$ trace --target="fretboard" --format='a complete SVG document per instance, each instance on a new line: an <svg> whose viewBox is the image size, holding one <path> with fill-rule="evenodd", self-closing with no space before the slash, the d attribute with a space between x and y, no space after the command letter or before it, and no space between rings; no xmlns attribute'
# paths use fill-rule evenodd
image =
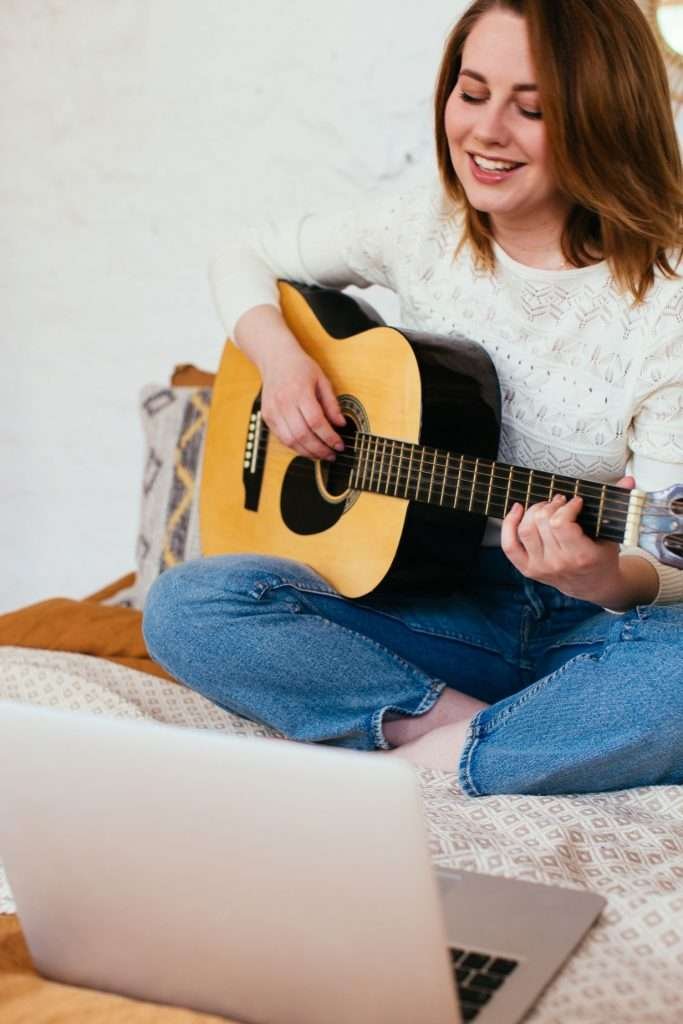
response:
<svg viewBox="0 0 683 1024"><path fill-rule="evenodd" d="M622 541L625 532L629 498L627 490L616 486L571 478L563 475L514 466L369 434L357 433L354 440L354 463L349 482L353 488L503 519L517 501L525 507L550 500L556 494L582 497L583 505L578 520L585 532L594 537Z"/></svg>

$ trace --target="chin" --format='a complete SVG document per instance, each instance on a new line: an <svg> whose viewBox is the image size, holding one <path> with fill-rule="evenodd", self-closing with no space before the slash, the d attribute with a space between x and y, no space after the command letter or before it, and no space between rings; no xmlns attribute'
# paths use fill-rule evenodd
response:
<svg viewBox="0 0 683 1024"><path fill-rule="evenodd" d="M468 189L463 186L468 203L476 210L482 213L492 214L509 212L507 203L503 203L496 201L496 197L481 193L477 190Z"/></svg>

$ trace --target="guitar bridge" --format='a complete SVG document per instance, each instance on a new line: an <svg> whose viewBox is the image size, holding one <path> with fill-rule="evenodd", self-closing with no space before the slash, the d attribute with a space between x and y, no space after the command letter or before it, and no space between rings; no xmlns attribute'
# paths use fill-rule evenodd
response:
<svg viewBox="0 0 683 1024"><path fill-rule="evenodd" d="M259 392L253 404L248 424L248 428L244 451L242 478L245 492L244 508L257 512L259 503L264 471L265 453L268 437L268 428L262 418L261 411L261 392Z"/></svg>

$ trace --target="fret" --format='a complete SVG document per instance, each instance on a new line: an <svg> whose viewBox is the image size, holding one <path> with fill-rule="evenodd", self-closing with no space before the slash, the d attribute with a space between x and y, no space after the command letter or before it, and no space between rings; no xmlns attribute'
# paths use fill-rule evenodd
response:
<svg viewBox="0 0 683 1024"><path fill-rule="evenodd" d="M489 514L489 510L492 493L492 489L495 471L495 462L491 464L491 473L484 512L485 516Z"/></svg>
<svg viewBox="0 0 683 1024"><path fill-rule="evenodd" d="M366 435L362 434L360 436L360 448L358 456L358 466L356 476L356 484L360 489L364 489L365 481L365 471L366 467L365 452L365 445Z"/></svg>
<svg viewBox="0 0 683 1024"><path fill-rule="evenodd" d="M376 440L372 435L368 435L367 450L368 469L366 475L367 485L369 490L372 491L374 482L374 472L377 448Z"/></svg>
<svg viewBox="0 0 683 1024"><path fill-rule="evenodd" d="M391 485L391 475L393 468L394 451L395 441L392 439L389 440L391 447L389 458L389 465L387 473L386 489L385 493L389 494L389 489Z"/></svg>
<svg viewBox="0 0 683 1024"><path fill-rule="evenodd" d="M394 488L394 495L397 496L400 482L403 454L403 442L397 440L396 444L398 449L397 452L395 477Z"/></svg>
<svg viewBox="0 0 683 1024"><path fill-rule="evenodd" d="M358 483L359 464L358 459L358 442L359 438L358 434L355 434L353 440L354 464L349 477L349 486L353 488L358 488ZM354 473L355 475L355 482L354 479Z"/></svg>
<svg viewBox="0 0 683 1024"><path fill-rule="evenodd" d="M525 506L525 510L527 510L529 506L529 500L532 486L533 476L533 470L529 470L529 480L524 504Z"/></svg>
<svg viewBox="0 0 683 1024"><path fill-rule="evenodd" d="M431 497L434 481L434 476L437 460L437 453L435 450L432 459L432 463L430 477L430 481L428 493L427 498L427 503L431 502Z"/></svg>
<svg viewBox="0 0 683 1024"><path fill-rule="evenodd" d="M511 488L512 484L512 479L514 470L514 466L509 466L508 476L508 480L506 492L503 509L503 519L508 513L508 506L510 495Z"/></svg>
<svg viewBox="0 0 683 1024"><path fill-rule="evenodd" d="M391 450L390 446L392 443L391 439L387 438L385 444L383 459L385 455L388 460L386 471L386 476L382 490L384 494L388 493L390 483L391 465L392 467L391 456Z"/></svg>
<svg viewBox="0 0 683 1024"><path fill-rule="evenodd" d="M368 480L368 474L370 473L371 467L370 459L372 448L371 442L372 440L370 435L367 434L365 444L365 458L364 481L365 488L369 490L371 489L371 476Z"/></svg>
<svg viewBox="0 0 683 1024"><path fill-rule="evenodd" d="M383 437L381 438L382 448L380 459L379 471L378 472L377 489L380 493L383 490L382 477L387 444L387 439Z"/></svg>
<svg viewBox="0 0 683 1024"><path fill-rule="evenodd" d="M404 498L408 496L408 492L412 465L414 452L414 445L410 445L410 456L407 474L406 481L406 485L404 494Z"/></svg>
<svg viewBox="0 0 683 1024"><path fill-rule="evenodd" d="M455 495L454 500L454 508L457 508L458 499L460 490L464 458L464 454L460 454L460 463L458 472L458 476Z"/></svg>
<svg viewBox="0 0 683 1024"><path fill-rule="evenodd" d="M403 441L399 442L400 446L400 452L398 460L396 479L394 493L396 497L398 493L398 488L400 480L400 471L402 466L403 458Z"/></svg>
<svg viewBox="0 0 683 1024"><path fill-rule="evenodd" d="M440 506L443 505L443 501L445 489L446 482L448 475L449 453L450 452L446 452L446 460L444 468L443 478L440 498L439 503Z"/></svg>
<svg viewBox="0 0 683 1024"><path fill-rule="evenodd" d="M580 496L579 493L579 488L580 480L576 479L574 487L573 495L576 496Z"/></svg>
<svg viewBox="0 0 683 1024"><path fill-rule="evenodd" d="M381 446L383 439L379 436L375 436L373 439L375 453L375 457L373 463L376 470L376 476L371 475L371 480L372 488L375 493L380 489L381 479Z"/></svg>
<svg viewBox="0 0 683 1024"><path fill-rule="evenodd" d="M373 479L374 475L377 452L377 448L376 439L371 439L375 442L372 446L372 460L370 474L369 489L372 490L373 488Z"/></svg>
<svg viewBox="0 0 683 1024"><path fill-rule="evenodd" d="M420 462L418 472L417 483L415 493L415 498L419 501L419 493L423 469L424 455L424 448L422 446L420 454Z"/></svg>
<svg viewBox="0 0 683 1024"><path fill-rule="evenodd" d="M599 537L600 529L604 513L604 507L607 484L602 484L601 493L599 505L598 516L595 532L596 537Z"/></svg>
<svg viewBox="0 0 683 1024"><path fill-rule="evenodd" d="M550 482L549 489L548 502L552 500L556 474L553 473Z"/></svg>
<svg viewBox="0 0 683 1024"><path fill-rule="evenodd" d="M472 506L474 499L476 483L477 483L477 474L478 470L479 458L476 458L471 487L470 499L468 507L468 511L472 512Z"/></svg>
<svg viewBox="0 0 683 1024"><path fill-rule="evenodd" d="M366 435L365 444L365 464L363 477L365 488L369 490L371 486L371 481L368 480L368 474L370 470L371 439L370 435Z"/></svg>

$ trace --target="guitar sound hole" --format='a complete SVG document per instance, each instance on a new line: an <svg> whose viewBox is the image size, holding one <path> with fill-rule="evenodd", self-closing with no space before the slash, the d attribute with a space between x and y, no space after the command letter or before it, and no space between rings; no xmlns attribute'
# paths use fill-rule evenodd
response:
<svg viewBox="0 0 683 1024"><path fill-rule="evenodd" d="M345 493L350 488L350 477L354 467L354 442L357 429L356 424L347 416L346 424L339 432L343 439L345 446L344 452L338 453L334 462L325 461L321 463L325 485L330 494L337 497Z"/></svg>

